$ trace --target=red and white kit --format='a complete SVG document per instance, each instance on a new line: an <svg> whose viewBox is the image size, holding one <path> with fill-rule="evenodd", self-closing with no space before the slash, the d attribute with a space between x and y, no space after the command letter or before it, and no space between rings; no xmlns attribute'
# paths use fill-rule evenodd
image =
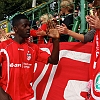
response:
<svg viewBox="0 0 100 100"><path fill-rule="evenodd" d="M40 50L38 46L32 43L28 43L26 42L22 44L18 44L18 43L11 39L5 41L1 43L0 44L0 62L2 66L2 76L0 80L0 86L11 96L13 100L28 100L34 97L34 92L31 85L33 83L34 79L34 67L35 61L40 61L44 63L48 63L47 62L49 55L41 50Z"/></svg>

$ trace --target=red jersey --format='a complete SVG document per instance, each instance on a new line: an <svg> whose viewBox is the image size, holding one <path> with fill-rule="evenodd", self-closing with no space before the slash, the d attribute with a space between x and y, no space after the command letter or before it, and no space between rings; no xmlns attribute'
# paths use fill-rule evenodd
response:
<svg viewBox="0 0 100 100"><path fill-rule="evenodd" d="M34 92L31 85L29 84L33 83L34 77L34 67L35 61L40 61L44 63L48 63L47 62L49 55L41 50L40 50L38 46L32 43L26 43L26 42L22 44L18 44L18 43L11 39L5 41L1 43L0 44L0 62L2 65L2 76L0 80L0 86L11 96L13 100L28 100L34 97Z"/></svg>

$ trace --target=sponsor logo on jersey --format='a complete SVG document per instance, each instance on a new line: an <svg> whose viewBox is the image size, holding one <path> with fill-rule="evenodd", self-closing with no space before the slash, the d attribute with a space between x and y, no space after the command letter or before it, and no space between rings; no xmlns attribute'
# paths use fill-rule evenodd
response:
<svg viewBox="0 0 100 100"><path fill-rule="evenodd" d="M25 68L29 68L33 65L28 63L16 64L12 63L11 62L10 67L15 67L19 68L17 67Z"/></svg>
<svg viewBox="0 0 100 100"><path fill-rule="evenodd" d="M27 54L27 59L28 61L31 60L31 53L30 55L29 50Z"/></svg>
<svg viewBox="0 0 100 100"><path fill-rule="evenodd" d="M23 65L19 64L16 64L12 63L11 62L10 67L21 67Z"/></svg>
<svg viewBox="0 0 100 100"><path fill-rule="evenodd" d="M95 78L94 86L96 91L100 92L100 73L98 73Z"/></svg>

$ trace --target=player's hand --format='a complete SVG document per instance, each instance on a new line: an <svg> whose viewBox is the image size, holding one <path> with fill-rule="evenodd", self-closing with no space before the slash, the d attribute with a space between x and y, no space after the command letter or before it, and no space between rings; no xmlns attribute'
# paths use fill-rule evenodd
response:
<svg viewBox="0 0 100 100"><path fill-rule="evenodd" d="M0 86L0 100L12 100L9 94L7 94Z"/></svg>
<svg viewBox="0 0 100 100"><path fill-rule="evenodd" d="M51 20L49 20L47 24L47 35L50 37L55 38L59 38L60 36L58 31L56 27L57 23L55 21Z"/></svg>

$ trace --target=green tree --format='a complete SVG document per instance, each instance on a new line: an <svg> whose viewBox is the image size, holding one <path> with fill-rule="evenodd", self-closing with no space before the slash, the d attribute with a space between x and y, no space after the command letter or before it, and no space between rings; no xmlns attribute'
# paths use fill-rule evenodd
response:
<svg viewBox="0 0 100 100"><path fill-rule="evenodd" d="M8 16L10 16L14 14L19 11L21 12L26 10L32 7L32 0L0 0L0 20L2 20L6 18ZM40 4L47 1L48 0L38 0L36 1L38 5L39 4Z"/></svg>

